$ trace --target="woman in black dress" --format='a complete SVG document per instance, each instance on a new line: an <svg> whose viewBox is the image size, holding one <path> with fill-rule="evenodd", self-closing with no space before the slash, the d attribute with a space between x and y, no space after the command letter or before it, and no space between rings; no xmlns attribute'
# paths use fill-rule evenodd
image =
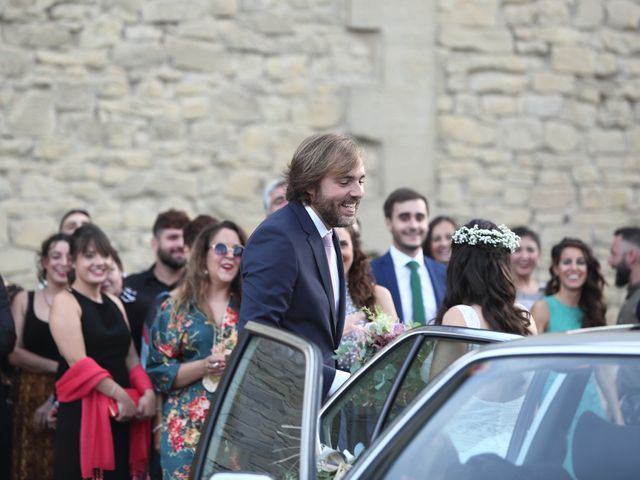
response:
<svg viewBox="0 0 640 480"><path fill-rule="evenodd" d="M10 362L19 369L14 379L13 410L12 480L18 480L35 478L46 480L53 478L54 444L54 432L47 428L47 416L53 406L54 376L58 368L59 355L49 329L50 307L56 295L67 288L70 265L69 257L71 237L61 232L49 237L43 242L39 253L38 270L38 279L46 287L33 291L22 291L17 294L12 304L12 312L15 324L17 337L15 348L9 357Z"/></svg>
<svg viewBox="0 0 640 480"><path fill-rule="evenodd" d="M60 403L57 421L55 479L70 480L86 478L88 472L95 478L129 480L129 461L130 419L150 418L155 412L155 396L149 382L142 387L134 385L140 394L137 407L129 389L136 382L134 373L141 371L137 354L133 345L124 309L119 299L112 295L101 293L100 288L108 273L111 261L111 245L105 234L94 224L86 224L74 232L71 254L73 271L70 291L61 292L54 300L50 317L50 328L61 356L56 387ZM105 429L99 430L96 425L104 427L104 421L112 437L105 439L97 433L89 443L81 444L80 431L104 433ZM95 462L94 458L113 448L113 454L104 461ZM83 392L74 396L69 394L70 383ZM100 449L89 452L96 442L95 437L104 441Z"/></svg>

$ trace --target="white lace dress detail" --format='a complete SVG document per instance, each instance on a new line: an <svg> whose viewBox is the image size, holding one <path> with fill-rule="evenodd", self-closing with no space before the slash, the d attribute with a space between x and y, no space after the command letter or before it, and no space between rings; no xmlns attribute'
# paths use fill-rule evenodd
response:
<svg viewBox="0 0 640 480"><path fill-rule="evenodd" d="M481 328L480 323L480 318L476 311L472 307L468 305L463 305L461 304L454 307L461 313L464 319L466 326L470 328L474 328L479 329Z"/></svg>

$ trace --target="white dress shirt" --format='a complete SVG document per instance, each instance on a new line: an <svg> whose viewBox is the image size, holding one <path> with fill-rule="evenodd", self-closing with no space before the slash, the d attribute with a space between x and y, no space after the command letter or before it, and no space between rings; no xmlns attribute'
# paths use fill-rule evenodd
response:
<svg viewBox="0 0 640 480"><path fill-rule="evenodd" d="M340 282L337 264L337 255L334 246L331 250L331 261L329 265L334 296L335 308L337 313L338 308L340 288L339 282ZM331 232L335 235L335 231L327 229L323 222L315 211L309 206L304 206L319 233L321 238L323 238Z"/></svg>
<svg viewBox="0 0 640 480"><path fill-rule="evenodd" d="M410 282L410 276L411 272L406 263L412 261L416 261L419 266L417 270L420 278L425 314L427 320L427 324L433 324L437 313L437 306L433 288L429 274L424 264L424 258L422 248L415 257L411 257L400 251L393 245L390 248L390 254L393 262L399 290L404 322L407 323L411 321L413 317L413 303Z"/></svg>

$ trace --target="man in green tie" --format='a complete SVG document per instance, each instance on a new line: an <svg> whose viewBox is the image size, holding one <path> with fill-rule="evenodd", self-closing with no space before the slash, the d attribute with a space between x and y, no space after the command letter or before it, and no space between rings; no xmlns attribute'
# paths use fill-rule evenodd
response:
<svg viewBox="0 0 640 480"><path fill-rule="evenodd" d="M384 204L385 223L392 236L393 244L386 254L372 261L372 267L376 283L390 289L400 320L405 323L416 322L422 324L431 324L445 295L446 275L445 266L425 256L421 247L428 233L429 209L427 198L410 188L399 188L392 192L387 198Z"/></svg>

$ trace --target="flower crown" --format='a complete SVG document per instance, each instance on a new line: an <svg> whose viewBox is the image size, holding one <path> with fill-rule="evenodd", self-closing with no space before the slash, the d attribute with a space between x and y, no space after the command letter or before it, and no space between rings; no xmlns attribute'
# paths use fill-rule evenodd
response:
<svg viewBox="0 0 640 480"><path fill-rule="evenodd" d="M489 246L505 248L513 252L519 247L519 243L520 237L513 232L505 225L500 225L495 229L480 229L477 224L470 228L464 226L455 231L451 241L456 244L461 244L476 245L480 244Z"/></svg>

